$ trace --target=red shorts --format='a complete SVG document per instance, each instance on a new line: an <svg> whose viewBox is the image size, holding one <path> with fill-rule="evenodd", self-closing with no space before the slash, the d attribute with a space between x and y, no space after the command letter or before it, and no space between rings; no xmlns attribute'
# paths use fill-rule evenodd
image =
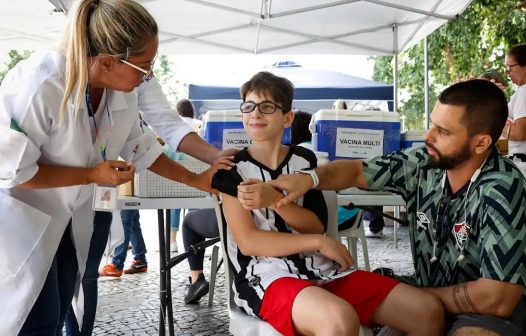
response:
<svg viewBox="0 0 526 336"><path fill-rule="evenodd" d="M369 326L371 318L375 310L384 300L391 291L400 281L374 273L357 270L349 275L335 280L321 287L333 294L347 301L357 311L361 324ZM294 329L292 321L292 307L297 294L303 289L309 286L316 286L311 281L288 277L276 280L269 286L265 292L261 306L259 315L261 319L269 323L278 331L285 336L294 335Z"/></svg>

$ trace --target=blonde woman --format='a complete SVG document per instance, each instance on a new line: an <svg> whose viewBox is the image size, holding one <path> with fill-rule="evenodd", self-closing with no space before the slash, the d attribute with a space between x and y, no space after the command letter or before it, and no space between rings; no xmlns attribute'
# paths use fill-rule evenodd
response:
<svg viewBox="0 0 526 336"><path fill-rule="evenodd" d="M83 275L93 229L92 196L97 185L118 185L130 180L135 172L147 168L159 174L204 190L210 190L210 177L218 167L229 167L225 159L200 175L193 174L167 158L151 132L140 124L137 89L142 82L150 79L158 45L158 30L155 21L145 9L134 1L114 0L79 0L70 11L71 21L66 31L62 50L36 54L10 71L0 86L0 121L17 132L3 132L0 136L2 145L17 141L7 158L0 160L0 211L2 215L0 229L0 335L60 335L62 322L72 300L78 274ZM82 317L82 306L77 312L78 317ZM129 162L116 161L119 156Z"/></svg>

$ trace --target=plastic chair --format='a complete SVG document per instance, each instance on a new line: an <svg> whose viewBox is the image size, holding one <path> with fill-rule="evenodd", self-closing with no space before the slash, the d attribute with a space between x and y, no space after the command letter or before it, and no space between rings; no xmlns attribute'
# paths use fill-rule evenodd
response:
<svg viewBox="0 0 526 336"><path fill-rule="evenodd" d="M363 211L359 210L356 216L353 224L350 228L338 231L338 237L346 239L347 246L352 255L355 260L355 266L357 270L359 268L357 252L357 240L359 239L361 243L365 266L365 271L370 271L370 265L368 253L367 243L365 235L365 231L364 226L362 221L363 217Z"/></svg>
<svg viewBox="0 0 526 336"><path fill-rule="evenodd" d="M229 317L229 332L235 336L253 336L257 335L266 336L276 336L281 334L274 329L271 325L264 321L260 320L248 315L238 308L234 300L234 294L232 287L234 276L226 250L226 227L223 222L222 212L219 199L214 195L214 207L216 214L221 240L221 249L224 260L226 281L225 283L227 294ZM335 191L323 191L328 210L328 216L327 235L336 238L338 237L337 224L337 197ZM371 330L361 325L359 336L372 336L373 334ZM212 265L214 269L214 262Z"/></svg>

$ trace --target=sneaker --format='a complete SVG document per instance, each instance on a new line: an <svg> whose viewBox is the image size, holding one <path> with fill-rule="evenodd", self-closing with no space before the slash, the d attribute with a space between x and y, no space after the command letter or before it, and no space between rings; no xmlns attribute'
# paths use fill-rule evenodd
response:
<svg viewBox="0 0 526 336"><path fill-rule="evenodd" d="M369 229L367 228L365 231L365 236L368 238L384 238L383 229L377 232L373 232Z"/></svg>
<svg viewBox="0 0 526 336"><path fill-rule="evenodd" d="M197 280L193 285L191 282L191 277L189 277L190 285L187 293L184 299L185 304L194 304L198 302L201 298L209 292L209 283L205 280L204 274L200 273Z"/></svg>
<svg viewBox="0 0 526 336"><path fill-rule="evenodd" d="M124 273L127 274L131 274L142 273L147 272L147 264L145 261L144 263L137 259L134 259L129 269L124 270Z"/></svg>
<svg viewBox="0 0 526 336"><path fill-rule="evenodd" d="M123 271L122 269L118 269L114 264L107 264L99 271L99 275L101 276L112 277L119 277L122 275Z"/></svg>

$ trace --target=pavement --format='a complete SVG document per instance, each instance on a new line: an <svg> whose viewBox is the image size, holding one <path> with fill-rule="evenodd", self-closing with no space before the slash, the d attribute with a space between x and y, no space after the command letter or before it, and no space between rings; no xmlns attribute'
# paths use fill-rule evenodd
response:
<svg viewBox="0 0 526 336"><path fill-rule="evenodd" d="M141 210L141 225L147 246L148 272L130 275L125 274L119 278L100 278L99 283L99 295L98 308L93 335L158 335L159 323L159 255L157 229L157 212L153 210ZM186 293L188 286L189 267L187 262L183 261L172 269L172 286L175 335L229 335L228 328L228 319L224 281L224 268L220 269L218 273L212 308L207 306L208 296L203 297L198 304L190 305L185 305L183 299ZM387 222L383 238L368 238L367 240L371 269L378 267L389 267L399 274L407 274L412 272L412 260L409 243L409 236L407 227L398 228L398 249L394 247L392 223ZM209 280L211 247L206 252L204 271ZM358 243L359 266L363 267L363 256ZM129 251L125 269L131 263L132 257ZM178 233L178 247L182 249L181 233ZM109 261L104 257L101 266Z"/></svg>

